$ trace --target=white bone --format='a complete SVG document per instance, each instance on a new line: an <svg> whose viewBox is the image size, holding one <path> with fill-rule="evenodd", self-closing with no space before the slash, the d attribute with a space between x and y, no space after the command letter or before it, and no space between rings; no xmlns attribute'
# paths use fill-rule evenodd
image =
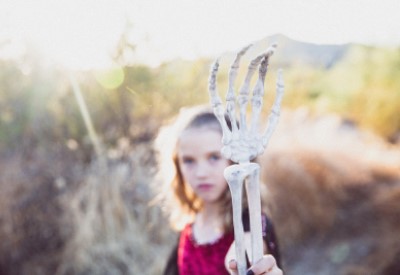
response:
<svg viewBox="0 0 400 275"><path fill-rule="evenodd" d="M248 174L244 167L241 165L231 165L226 168L224 172L224 176L227 181L228 182L232 198L233 223L234 227L235 243L236 256L238 269L238 273L241 275L246 273L246 261L244 239L244 231L242 223L242 197L243 183Z"/></svg>
<svg viewBox="0 0 400 275"><path fill-rule="evenodd" d="M251 61L247 74L237 99L240 110L240 119L239 130L236 124L235 108L236 100L233 86L236 78L240 60L250 46L243 48L237 55L231 67L229 75L229 85L226 100L226 111L232 124L232 131L228 127L225 119L221 101L216 88L216 77L219 64L217 60L212 67L209 80L209 92L214 112L221 125L223 134L222 140L223 144L221 151L223 156L237 163L226 168L224 172L224 176L229 186L232 197L233 220L235 239L236 256L238 267L238 275L246 275L246 265L244 237L242 218L242 193L244 181L248 198L250 222L252 264L263 257L263 247L261 221L261 205L259 185L259 165L250 161L263 152L276 126L278 121L284 86L283 82L282 71L278 70L277 89L277 96L268 119L268 126L263 136L258 131L258 123L262 105L262 100L264 93L264 84L269 58L273 53L276 47L275 43L268 50ZM253 112L250 130L247 129L246 120L246 110L248 101L250 81L254 72L260 64L259 77L253 90L252 105Z"/></svg>
<svg viewBox="0 0 400 275"><path fill-rule="evenodd" d="M232 127L232 133L234 134L238 133L238 128L237 126L235 113L236 99L234 89L234 82L236 78L238 71L240 60L241 58L251 46L251 44L241 49L243 50L239 51L231 67L229 74L229 85L227 94L226 99L226 110L230 119Z"/></svg>
<svg viewBox="0 0 400 275"><path fill-rule="evenodd" d="M257 81L253 90L252 105L252 119L250 133L252 135L257 135L258 127L259 115L261 111L264 93L264 82L268 67L269 57L273 54L276 47L276 43L269 48L264 56L259 69L259 76Z"/></svg>
<svg viewBox="0 0 400 275"><path fill-rule="evenodd" d="M246 169L249 174L248 182L246 186L249 208L250 225L251 231L252 263L253 263L262 258L263 254L262 224L261 221L261 198L260 193L259 182L260 166L256 163L250 163L246 165Z"/></svg>
<svg viewBox="0 0 400 275"><path fill-rule="evenodd" d="M217 118L221 125L223 132L223 136L222 141L224 145L230 143L231 138L231 134L224 116L225 112L222 106L222 102L219 96L217 91L216 80L216 75L218 71L219 64L219 60L216 60L212 67L209 80L209 92L211 99L211 103L215 114ZM229 155L225 155L224 153L224 157L225 157L229 159L232 157Z"/></svg>
<svg viewBox="0 0 400 275"><path fill-rule="evenodd" d="M282 98L283 98L284 90L283 74L281 68L278 72L276 87L276 98L274 103L270 114L268 120L268 126L263 136L262 141L263 148L267 148L266 147L273 132L277 125L280 113Z"/></svg>
<svg viewBox="0 0 400 275"><path fill-rule="evenodd" d="M240 90L238 98L238 102L240 109L240 133L242 137L242 139L245 135L247 129L246 120L246 112L248 100L250 83L252 77L257 67L265 56L265 54L261 54L251 61L248 70L245 80Z"/></svg>

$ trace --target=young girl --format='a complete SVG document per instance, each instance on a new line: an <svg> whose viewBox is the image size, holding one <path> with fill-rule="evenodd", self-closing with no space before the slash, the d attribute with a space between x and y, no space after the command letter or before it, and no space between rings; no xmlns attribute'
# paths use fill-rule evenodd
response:
<svg viewBox="0 0 400 275"><path fill-rule="evenodd" d="M169 215L170 222L174 229L180 231L180 236L178 242L169 259L164 274L178 275L237 274L236 263L233 259L235 253L232 247L234 240L231 200L229 188L223 176L224 169L233 163L220 155L221 146L222 130L218 121L211 109L200 106L182 110L175 123L161 130L156 142L160 154L161 165L160 170L165 180L161 196L164 208ZM247 274L281 274L279 251L272 225L267 217L263 214L263 228L265 245L267 254L259 261L250 266ZM249 224L248 211L244 210L243 215L244 230L249 232Z"/></svg>

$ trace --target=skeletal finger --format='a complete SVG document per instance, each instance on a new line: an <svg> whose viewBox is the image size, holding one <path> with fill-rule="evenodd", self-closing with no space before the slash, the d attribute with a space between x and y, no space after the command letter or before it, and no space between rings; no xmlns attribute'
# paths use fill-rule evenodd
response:
<svg viewBox="0 0 400 275"><path fill-rule="evenodd" d="M215 114L220 123L222 128L223 134L222 140L224 145L228 144L230 142L231 138L231 133L225 119L225 112L222 106L222 102L218 94L217 88L216 77L218 71L219 65L219 60L217 59L212 66L211 69L209 80L209 93L212 106Z"/></svg>
<svg viewBox="0 0 400 275"><path fill-rule="evenodd" d="M212 106L215 108L222 104L222 103L217 91L216 76L218 71L219 65L219 60L217 59L211 67L211 70L209 80L209 92Z"/></svg>
<svg viewBox="0 0 400 275"><path fill-rule="evenodd" d="M263 136L263 146L265 149L273 132L276 127L278 120L280 115L281 103L283 97L284 89L283 74L281 68L278 72L276 87L276 96L274 104L273 104L271 112L268 118L268 126Z"/></svg>
<svg viewBox="0 0 400 275"><path fill-rule="evenodd" d="M252 45L250 44L238 52L234 61L231 66L229 74L229 85L230 89L232 87L233 89L233 85L235 80L236 79L239 66L241 57L243 56Z"/></svg>
<svg viewBox="0 0 400 275"><path fill-rule="evenodd" d="M251 44L250 44L238 52L234 61L231 66L229 74L229 82L228 91L226 97L226 109L230 119L231 120L232 130L233 133L236 133L238 129L237 128L235 113L235 105L236 101L234 89L234 83L237 76L239 66L241 57L244 55L251 46Z"/></svg>
<svg viewBox="0 0 400 275"><path fill-rule="evenodd" d="M264 57L261 63L259 70L259 78L261 78L263 82L264 82L267 71L269 60L269 59L273 54L275 51L277 47L277 44L274 43L269 47L265 53Z"/></svg>
<svg viewBox="0 0 400 275"><path fill-rule="evenodd" d="M247 126L246 121L246 110L248 101L250 82L253 75L258 66L265 56L265 52L255 58L250 62L246 76L242 86L240 89L238 97L238 102L240 109L240 132L243 136L246 130Z"/></svg>
<svg viewBox="0 0 400 275"><path fill-rule="evenodd" d="M253 90L252 101L252 113L251 130L250 130L252 135L256 135L256 132L258 129L259 116L261 111L264 93L264 85L265 77L267 72L269 61L269 57L273 54L275 50L277 45L273 44L272 46L267 49L263 56L259 69L259 74L258 79Z"/></svg>

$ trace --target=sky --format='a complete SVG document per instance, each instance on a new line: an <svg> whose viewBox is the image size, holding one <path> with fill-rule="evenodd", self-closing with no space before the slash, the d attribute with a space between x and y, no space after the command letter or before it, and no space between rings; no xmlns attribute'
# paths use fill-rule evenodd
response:
<svg viewBox="0 0 400 275"><path fill-rule="evenodd" d="M23 54L29 47L33 47L49 60L72 69L86 69L111 66L110 55L129 22L131 26L127 39L136 46L131 62L156 66L163 62L176 58L193 59L204 56L211 57L238 50L244 46L274 34L279 33L300 41L322 44L338 44L352 42L384 46L400 46L400 1L396 0L226 0L64 0L0 0L0 58L10 58Z"/></svg>

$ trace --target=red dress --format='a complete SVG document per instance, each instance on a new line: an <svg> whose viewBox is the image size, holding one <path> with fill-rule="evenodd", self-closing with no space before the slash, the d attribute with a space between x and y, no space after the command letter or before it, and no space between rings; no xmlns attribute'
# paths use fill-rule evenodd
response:
<svg viewBox="0 0 400 275"><path fill-rule="evenodd" d="M205 244L197 244L193 236L192 225L190 224L185 227L180 236L178 250L178 267L180 275L222 275L229 274L225 267L224 260L225 262L225 257L231 245L234 240L234 236L233 232L225 234L213 243Z"/></svg>

